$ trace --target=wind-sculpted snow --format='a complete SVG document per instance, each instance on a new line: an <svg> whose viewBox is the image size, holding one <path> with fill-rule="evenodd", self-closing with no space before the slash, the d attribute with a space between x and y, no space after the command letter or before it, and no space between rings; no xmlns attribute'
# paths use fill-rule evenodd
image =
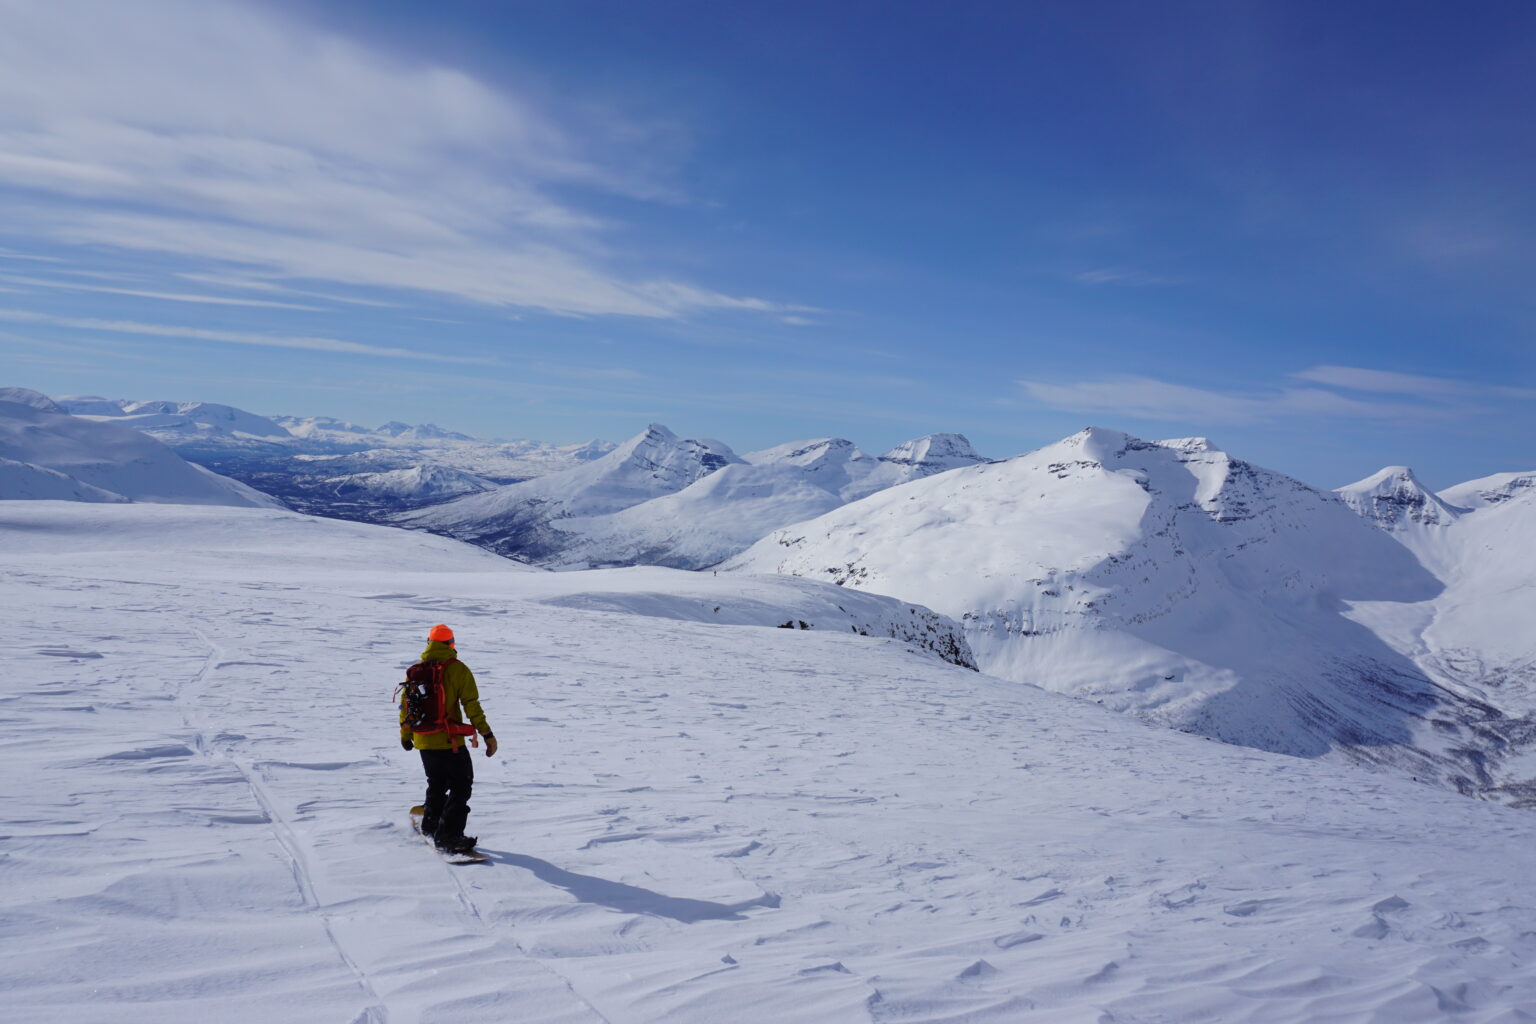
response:
<svg viewBox="0 0 1536 1024"><path fill-rule="evenodd" d="M1261 749L1297 755L1341 757L1440 780L1466 792L1488 791L1522 771L1510 735L1479 743L1476 734L1504 730L1507 715L1494 703L1448 687L1393 634L1366 627L1350 611L1358 605L1424 610L1446 588L1418 557L1336 497L1226 455L1199 438L1154 443L1095 428L1028 455L901 486L768 536L729 566L789 573L917 601L962 621L983 671L1089 699L1158 723Z"/></svg>
<svg viewBox="0 0 1536 1024"><path fill-rule="evenodd" d="M36 498L99 501L133 500L138 502L274 507L280 503L257 490L189 463L154 438L124 426L66 414L46 396L13 387L0 396L0 459L9 464L0 474L0 499Z"/></svg>
<svg viewBox="0 0 1536 1024"><path fill-rule="evenodd" d="M1361 1024L1519 1021L1536 1002L1536 881L1522 869L1536 840L1536 816L1344 766L1288 759L1150 727L1085 703L947 665L904 642L837 630L720 625L785 595L883 600L794 580L640 570L558 574L533 571L446 538L259 510L11 501L0 505L0 613L12 636L0 689L0 811L7 884L0 891L2 1020L91 1023L480 1021L702 1024L736 1021L1040 1024L1211 1020ZM409 832L404 810L422 797L419 761L398 747L389 691L436 621L453 624L502 748L492 761L477 750L473 826L490 864L450 868Z"/></svg>

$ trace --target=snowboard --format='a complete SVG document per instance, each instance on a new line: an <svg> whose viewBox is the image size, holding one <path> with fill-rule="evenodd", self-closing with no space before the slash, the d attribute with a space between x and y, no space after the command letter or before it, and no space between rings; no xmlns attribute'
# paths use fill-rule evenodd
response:
<svg viewBox="0 0 1536 1024"><path fill-rule="evenodd" d="M486 863L490 860L487 855L477 850L472 850L460 853L450 853L438 849L430 836L423 835L423 839L450 864L465 864ZM409 810L412 826L421 835L421 825L424 813L424 806L416 805Z"/></svg>

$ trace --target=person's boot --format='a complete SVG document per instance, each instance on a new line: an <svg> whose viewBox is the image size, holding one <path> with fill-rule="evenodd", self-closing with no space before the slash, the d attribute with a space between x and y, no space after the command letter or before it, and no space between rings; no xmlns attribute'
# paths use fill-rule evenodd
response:
<svg viewBox="0 0 1536 1024"><path fill-rule="evenodd" d="M446 853L457 854L470 852L476 847L477 837L461 836L455 837L440 837L435 840L438 849Z"/></svg>

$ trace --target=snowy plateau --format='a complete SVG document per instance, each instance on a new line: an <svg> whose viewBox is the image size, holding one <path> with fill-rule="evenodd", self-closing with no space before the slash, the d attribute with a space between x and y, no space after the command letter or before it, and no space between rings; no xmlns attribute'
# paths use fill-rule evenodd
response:
<svg viewBox="0 0 1536 1024"><path fill-rule="evenodd" d="M465 440L395 422L373 431L196 406L109 410L13 389L0 394L1 617L13 663L1 690L2 1021L139 1022L912 1022L1511 1022L1536 1020L1532 591L1533 473L1510 473L1433 494L1397 467L1333 494L1242 462L1200 439L1152 442L1097 428L1001 463L980 459L958 435L936 435L873 458L833 438L746 454L654 426L620 447ZM489 862L449 866L414 837L404 812L422 797L420 761L397 745L392 691L433 622L452 623L502 747L494 760L477 751L471 830ZM320 460L387 497L436 488L434 531L482 531L485 543L293 511L176 453L263 460L274 475ZM558 572L486 551L524 528ZM509 483L490 469L519 443L543 469ZM627 558L703 565L723 552L718 572L651 566L578 568ZM383 497L366 516L399 517Z"/></svg>

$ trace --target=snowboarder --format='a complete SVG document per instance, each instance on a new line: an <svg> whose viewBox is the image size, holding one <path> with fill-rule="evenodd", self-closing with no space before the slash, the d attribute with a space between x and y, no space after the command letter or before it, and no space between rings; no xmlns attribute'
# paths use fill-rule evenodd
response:
<svg viewBox="0 0 1536 1024"><path fill-rule="evenodd" d="M458 660L453 631L441 623L430 630L426 649L409 676L427 675L440 686L441 703L433 710L429 699L427 718L437 720L423 723L420 708L412 707L409 700L400 703L400 739L403 750L419 750L428 784L420 822L423 834L431 836L439 849L452 854L472 851L478 839L464 835L473 780L473 767L468 748L459 739L478 733L484 737L486 757L494 756L498 746L481 707L475 679L469 667ZM406 719L414 713L417 728L427 727L428 731L416 732ZM441 666L437 672L422 673L418 670ZM466 715L473 727L463 724Z"/></svg>

